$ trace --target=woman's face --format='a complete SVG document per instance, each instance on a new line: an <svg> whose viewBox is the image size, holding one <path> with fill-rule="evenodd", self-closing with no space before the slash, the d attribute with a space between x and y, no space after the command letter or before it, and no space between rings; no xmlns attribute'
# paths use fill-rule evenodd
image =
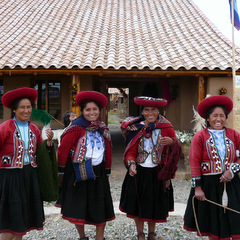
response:
<svg viewBox="0 0 240 240"><path fill-rule="evenodd" d="M223 109L220 107L216 107L212 113L210 114L208 119L206 120L208 120L210 125L210 129L218 130L222 130L225 125L226 121L226 116Z"/></svg>
<svg viewBox="0 0 240 240"><path fill-rule="evenodd" d="M142 112L143 116L147 125L149 123L153 123L157 120L159 113L159 111L157 107L144 107L143 111Z"/></svg>
<svg viewBox="0 0 240 240"><path fill-rule="evenodd" d="M69 120L71 122L75 119L76 119L77 116L76 113L70 113Z"/></svg>
<svg viewBox="0 0 240 240"><path fill-rule="evenodd" d="M15 113L15 117L18 121L23 122L27 122L29 119L31 115L32 111L32 107L31 103L29 99L22 99L19 103L17 109L12 111Z"/></svg>
<svg viewBox="0 0 240 240"><path fill-rule="evenodd" d="M88 103L87 103L85 108L83 110L83 115L85 119L91 122L91 121L95 121L99 118L100 112L99 108L94 102L90 102Z"/></svg>

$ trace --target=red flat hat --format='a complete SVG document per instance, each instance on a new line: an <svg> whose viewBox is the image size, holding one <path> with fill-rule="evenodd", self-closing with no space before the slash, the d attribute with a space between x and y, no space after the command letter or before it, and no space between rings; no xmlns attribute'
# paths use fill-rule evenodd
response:
<svg viewBox="0 0 240 240"><path fill-rule="evenodd" d="M134 98L134 102L138 105L149 107L163 107L167 105L167 100L163 98L157 98L142 96L138 96Z"/></svg>
<svg viewBox="0 0 240 240"><path fill-rule="evenodd" d="M229 97L222 95L218 95L216 96L212 96L208 97L201 101L199 105L198 106L197 110L199 114L202 118L204 118L206 117L206 113L209 108L213 106L224 106L228 112L229 114L232 110L233 106L233 102Z"/></svg>
<svg viewBox="0 0 240 240"><path fill-rule="evenodd" d="M100 104L101 108L103 108L107 106L108 102L108 100L106 96L101 93L94 91L81 91L83 92L79 92L76 96L76 102L80 107L82 103L86 100L92 100Z"/></svg>
<svg viewBox="0 0 240 240"><path fill-rule="evenodd" d="M37 90L33 89L34 88L22 87L24 88L20 88L9 91L2 96L2 102L5 107L10 108L11 108L11 106L12 102L19 98L23 98L25 97L31 99L32 102L35 102L38 96L38 94Z"/></svg>

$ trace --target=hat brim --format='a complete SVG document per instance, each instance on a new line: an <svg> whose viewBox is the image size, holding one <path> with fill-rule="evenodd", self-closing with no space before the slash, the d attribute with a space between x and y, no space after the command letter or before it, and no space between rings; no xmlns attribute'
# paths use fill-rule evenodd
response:
<svg viewBox="0 0 240 240"><path fill-rule="evenodd" d="M38 94L37 90L33 89L34 88L22 87L24 88L20 88L12 90L6 93L2 96L2 102L5 107L10 108L11 108L12 103L17 99L20 98L28 98L33 102L35 102L38 96Z"/></svg>
<svg viewBox="0 0 240 240"><path fill-rule="evenodd" d="M94 91L81 91L83 92L79 92L76 96L76 101L77 105L81 106L82 103L86 100L92 100L98 103L101 107L102 108L106 107L108 103L108 100L106 96L101 93Z"/></svg>
<svg viewBox="0 0 240 240"><path fill-rule="evenodd" d="M198 106L197 110L199 114L202 118L206 118L206 113L209 108L213 106L224 106L228 112L229 113L232 111L233 107L233 102L229 97L221 95L216 95L218 96L212 96L208 97L201 101L199 105Z"/></svg>
<svg viewBox="0 0 240 240"><path fill-rule="evenodd" d="M163 98L155 98L142 96L138 96L134 98L134 102L138 105L148 107L163 107L167 105L167 100Z"/></svg>

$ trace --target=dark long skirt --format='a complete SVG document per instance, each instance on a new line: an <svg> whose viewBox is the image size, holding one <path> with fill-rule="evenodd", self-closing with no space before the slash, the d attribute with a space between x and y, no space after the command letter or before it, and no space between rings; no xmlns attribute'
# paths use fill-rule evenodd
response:
<svg viewBox="0 0 240 240"><path fill-rule="evenodd" d="M60 206L61 208L62 217L72 223L77 224L82 224L105 225L106 221L110 221L115 218L112 199L110 191L110 187L108 178L106 174L105 168L103 163L93 167L94 171L98 178L75 183L75 174L72 162L68 160L64 175L62 191L60 197L56 205Z"/></svg>
<svg viewBox="0 0 240 240"><path fill-rule="evenodd" d="M34 228L39 230L43 229L44 216L43 203L41 199L40 191L37 173L37 169L29 165L23 167L23 169L1 169L0 172L0 233L8 232L12 233L16 235L23 235Z"/></svg>
<svg viewBox="0 0 240 240"><path fill-rule="evenodd" d="M231 238L240 238L240 214L227 210L226 210L225 214L223 208L211 203L204 201L199 201L195 198L194 205L196 212L198 225L202 236L209 236L214 239L218 240L222 239L227 240ZM220 183L220 179L221 174L211 176L202 176L202 188L204 192L207 199L222 205L222 196L224 188L224 184ZM227 183L228 207L235 210L240 211L240 180L238 175L231 180L232 181ZM186 210L184 218L184 228L189 231L197 231L193 210L192 202L192 198L195 193L195 189L191 189L191 190Z"/></svg>
<svg viewBox="0 0 240 240"><path fill-rule="evenodd" d="M137 174L133 177L130 176L128 171L123 182L120 203L120 210L126 213L128 217L132 218L139 217L140 220L144 221L165 222L169 212L174 210L173 189L170 183L170 190L164 190L163 182L157 179L158 167L148 168L142 167L138 165L137 168Z"/></svg>

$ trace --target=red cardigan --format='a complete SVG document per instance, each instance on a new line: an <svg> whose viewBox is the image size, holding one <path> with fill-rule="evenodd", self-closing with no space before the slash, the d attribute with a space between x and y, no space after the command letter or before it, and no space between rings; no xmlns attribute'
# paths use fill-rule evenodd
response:
<svg viewBox="0 0 240 240"><path fill-rule="evenodd" d="M210 175L219 174L223 172L229 168L231 163L237 162L240 163L240 159L237 158L236 154L236 150L240 150L240 134L233 129L225 128L225 137L226 153L226 157L224 161L224 165L223 165L217 150L213 143L214 143L212 137L209 133L207 129L204 129L196 133L192 140L190 149L189 158L191 169L191 174L193 178L200 177L203 175Z"/></svg>
<svg viewBox="0 0 240 240"><path fill-rule="evenodd" d="M0 168L23 168L24 159L24 143L21 139L19 130L16 128L15 121L12 119L6 121L0 125L0 157L1 161L0 164ZM29 144L28 148L30 159L31 164L34 168L37 166L35 158L36 150L39 145L43 140L40 131L36 125L29 123Z"/></svg>
<svg viewBox="0 0 240 240"><path fill-rule="evenodd" d="M61 140L61 143L59 147L57 152L58 156L58 161L59 171L62 172L65 167L66 164L69 157L69 154L71 149L75 151L76 151L78 142L79 139L85 135L86 131L83 127L81 130L76 130L70 131L64 134ZM103 138L104 140L106 150L105 151L105 160L104 162L108 175L110 172L112 161L112 150L110 142Z"/></svg>
<svg viewBox="0 0 240 240"><path fill-rule="evenodd" d="M142 154L142 150L139 146L140 138L134 137L136 138L136 142L135 140L126 151L124 155L125 166L126 164L126 167L131 160L132 160L136 162L140 162L138 157L140 153L141 154ZM159 164L165 164L167 160L168 156L168 152L169 146L165 146L163 149L161 145L159 145L159 149L156 149L157 152L159 152L160 156L156 159L156 163ZM171 138L176 138L175 132L173 128L174 127L167 127L161 129L161 136L163 137L167 136Z"/></svg>

